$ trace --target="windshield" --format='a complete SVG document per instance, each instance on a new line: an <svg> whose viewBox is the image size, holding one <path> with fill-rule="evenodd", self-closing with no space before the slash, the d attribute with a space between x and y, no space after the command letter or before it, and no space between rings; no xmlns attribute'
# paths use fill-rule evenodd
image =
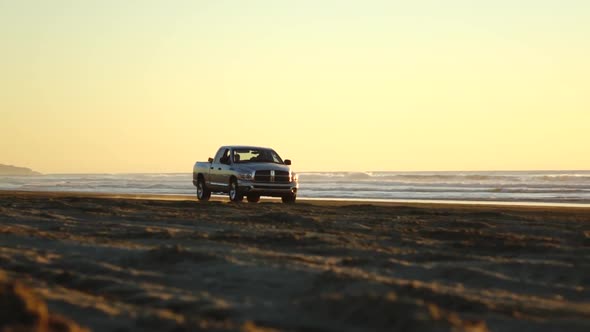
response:
<svg viewBox="0 0 590 332"><path fill-rule="evenodd" d="M270 149L250 148L238 148L233 150L233 159L234 163L272 163L283 164L283 161L280 157L275 151Z"/></svg>

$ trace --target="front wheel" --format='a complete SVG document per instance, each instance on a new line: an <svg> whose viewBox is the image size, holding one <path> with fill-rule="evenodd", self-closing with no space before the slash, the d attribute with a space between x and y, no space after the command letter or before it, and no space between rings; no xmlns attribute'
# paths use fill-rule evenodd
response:
<svg viewBox="0 0 590 332"><path fill-rule="evenodd" d="M241 202L243 199L243 195L240 194L238 190L237 180L233 179L230 182L229 195L230 201L235 202Z"/></svg>
<svg viewBox="0 0 590 332"><path fill-rule="evenodd" d="M296 194L293 193L282 197L282 202L288 204L292 204L296 202Z"/></svg>
<svg viewBox="0 0 590 332"><path fill-rule="evenodd" d="M209 200L211 196L211 192L207 187L204 181L204 179L200 178L199 178L197 182L197 197L199 201L207 201Z"/></svg>

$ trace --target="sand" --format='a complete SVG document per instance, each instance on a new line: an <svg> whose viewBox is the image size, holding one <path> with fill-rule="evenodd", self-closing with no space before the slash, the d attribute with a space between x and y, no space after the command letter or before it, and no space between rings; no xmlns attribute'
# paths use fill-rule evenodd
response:
<svg viewBox="0 0 590 332"><path fill-rule="evenodd" d="M97 331L519 331L590 331L590 209L570 208L473 206L422 204L377 204L317 201L286 205L275 201L235 204L220 200L200 204L191 198L164 201L157 197L8 192L0 193L0 332L16 326L14 317L28 312L26 302L41 310L39 316L56 331L75 331L82 328ZM39 319L24 330L52 330L39 325Z"/></svg>

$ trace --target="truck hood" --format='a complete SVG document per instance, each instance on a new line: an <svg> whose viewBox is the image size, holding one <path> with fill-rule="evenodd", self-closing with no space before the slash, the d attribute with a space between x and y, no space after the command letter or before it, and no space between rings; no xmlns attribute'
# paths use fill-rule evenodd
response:
<svg viewBox="0 0 590 332"><path fill-rule="evenodd" d="M279 164L273 163L244 163L246 164L241 164L234 166L237 169L243 171L250 171L267 170L284 171L288 172L290 171L290 167L286 165Z"/></svg>

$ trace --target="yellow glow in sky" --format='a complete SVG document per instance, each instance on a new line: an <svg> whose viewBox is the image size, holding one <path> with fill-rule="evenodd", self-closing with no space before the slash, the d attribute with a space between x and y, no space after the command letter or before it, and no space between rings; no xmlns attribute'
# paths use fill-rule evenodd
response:
<svg viewBox="0 0 590 332"><path fill-rule="evenodd" d="M476 1L460 0L436 1L108 1L0 1L0 163L29 167L42 172L189 172L195 160L206 160L222 144L249 144L273 147L300 171L325 170L479 170L590 169L590 75L590 1Z"/></svg>

